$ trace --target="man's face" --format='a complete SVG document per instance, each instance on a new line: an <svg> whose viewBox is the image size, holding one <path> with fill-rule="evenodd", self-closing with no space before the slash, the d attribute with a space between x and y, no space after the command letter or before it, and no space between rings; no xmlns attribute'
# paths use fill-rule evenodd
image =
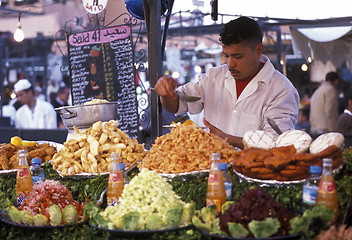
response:
<svg viewBox="0 0 352 240"><path fill-rule="evenodd" d="M20 91L16 93L17 98L21 103L22 104L27 104L32 100L33 96L33 95L32 91Z"/></svg>
<svg viewBox="0 0 352 240"><path fill-rule="evenodd" d="M226 60L226 64L227 64L233 78L237 80L245 80L250 77L257 73L260 63L260 57L263 51L263 44L258 44L254 47L253 45L246 43L240 43L238 44L234 44L227 46L223 45L222 47L224 56Z"/></svg>

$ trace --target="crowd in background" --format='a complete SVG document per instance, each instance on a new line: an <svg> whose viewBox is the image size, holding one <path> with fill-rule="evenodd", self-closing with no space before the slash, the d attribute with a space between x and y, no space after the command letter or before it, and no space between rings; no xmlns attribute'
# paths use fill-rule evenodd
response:
<svg viewBox="0 0 352 240"><path fill-rule="evenodd" d="M5 86L5 90L2 95L2 116L1 126L21 128L45 128L49 129L60 128L65 128L64 124L59 113L55 111L55 108L72 105L72 103L69 85L66 78L60 81L49 80L44 89L43 83L41 80L31 81L25 78L19 80L11 86ZM33 127L29 124L31 120L30 116L34 118L39 118L46 117L45 121L49 121L54 114L55 120L53 123L40 124L40 127L32 125ZM35 113L40 110L45 115L53 115L51 116L42 116ZM47 111L43 111L42 104L48 106L49 110ZM33 121L41 122L41 119L33 119ZM34 101L32 105L31 101ZM28 116L26 119L26 113Z"/></svg>
<svg viewBox="0 0 352 240"><path fill-rule="evenodd" d="M346 88L346 82L341 82L343 81L337 72L330 72L326 74L326 78L313 93L311 97L306 93L301 97L300 108L296 126L296 129L303 130L309 133L314 137L327 132L339 132L347 136L352 136L352 89L349 83Z"/></svg>

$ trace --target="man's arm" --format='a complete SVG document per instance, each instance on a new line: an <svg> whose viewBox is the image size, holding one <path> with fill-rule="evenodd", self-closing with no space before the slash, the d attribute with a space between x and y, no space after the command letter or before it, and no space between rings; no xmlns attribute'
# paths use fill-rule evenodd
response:
<svg viewBox="0 0 352 240"><path fill-rule="evenodd" d="M227 139L227 142L232 145L236 147L238 147L242 149L244 148L243 142L242 141L242 137L240 137L229 135L225 133L211 124L204 118L203 121L204 125L209 128L210 132L224 139Z"/></svg>

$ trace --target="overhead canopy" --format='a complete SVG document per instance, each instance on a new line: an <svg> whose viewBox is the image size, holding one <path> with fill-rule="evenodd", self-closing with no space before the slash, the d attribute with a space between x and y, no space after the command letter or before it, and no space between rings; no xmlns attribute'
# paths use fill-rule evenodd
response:
<svg viewBox="0 0 352 240"><path fill-rule="evenodd" d="M341 67L345 63L350 72L352 72L352 26L323 26L319 27L315 26L291 26L290 28L292 39L292 44L295 55L300 55L307 60L311 58L314 65L323 67L315 74L310 78L314 81L321 81L327 72Z"/></svg>

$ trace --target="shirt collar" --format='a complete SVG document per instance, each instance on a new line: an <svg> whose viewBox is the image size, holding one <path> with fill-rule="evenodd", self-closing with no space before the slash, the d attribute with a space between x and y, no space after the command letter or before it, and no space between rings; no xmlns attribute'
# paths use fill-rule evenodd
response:
<svg viewBox="0 0 352 240"><path fill-rule="evenodd" d="M347 109L345 109L344 112L345 113L351 116L352 116L352 112Z"/></svg>

